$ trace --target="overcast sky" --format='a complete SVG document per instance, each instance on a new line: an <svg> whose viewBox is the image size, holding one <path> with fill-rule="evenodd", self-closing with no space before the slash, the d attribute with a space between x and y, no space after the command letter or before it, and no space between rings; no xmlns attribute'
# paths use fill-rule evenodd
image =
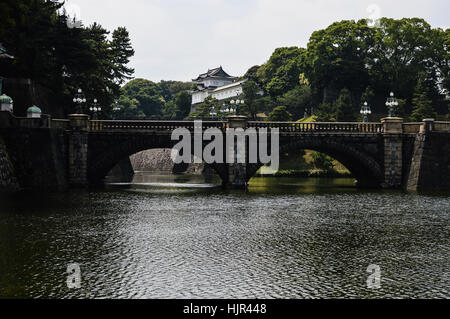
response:
<svg viewBox="0 0 450 319"><path fill-rule="evenodd" d="M66 5L69 12L77 12L86 26L96 21L111 31L118 26L125 26L129 31L136 54L130 64L135 70L135 77L144 78L154 81L167 80L189 81L208 69L222 65L227 72L236 76L242 76L249 67L266 62L275 48L285 46L306 46L312 32L326 27L335 21L385 16L394 18L411 17L422 17L434 27L449 28L450 0L416 0L402 1L382 0L378 1L354 0L67 0Z"/></svg>

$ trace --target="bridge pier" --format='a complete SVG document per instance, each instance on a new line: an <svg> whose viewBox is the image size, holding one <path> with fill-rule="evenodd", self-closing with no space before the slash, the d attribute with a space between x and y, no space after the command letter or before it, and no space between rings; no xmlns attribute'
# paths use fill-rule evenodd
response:
<svg viewBox="0 0 450 319"><path fill-rule="evenodd" d="M225 188L236 189L247 189L248 185L247 170L247 158L246 158L245 163L239 163L238 158L239 154L236 141L235 140L233 154L234 152L234 163L231 164L227 163L227 168L228 176L227 180L224 184ZM247 123L248 117L236 115L228 117L228 129L237 129L241 128L245 130L247 127ZM245 156L247 157L247 148L246 146L245 152Z"/></svg>
<svg viewBox="0 0 450 319"><path fill-rule="evenodd" d="M68 137L68 145L69 175L68 177L69 185L73 187L84 187L88 186L88 134L88 130L89 116L82 114L69 115L70 125L70 133Z"/></svg>
<svg viewBox="0 0 450 319"><path fill-rule="evenodd" d="M385 188L398 188L402 187L403 153L403 118L391 117L381 119L383 127L384 161L384 181L382 185Z"/></svg>

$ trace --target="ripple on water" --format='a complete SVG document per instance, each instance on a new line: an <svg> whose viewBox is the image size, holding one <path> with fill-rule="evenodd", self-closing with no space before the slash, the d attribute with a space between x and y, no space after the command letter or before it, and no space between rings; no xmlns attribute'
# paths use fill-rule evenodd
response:
<svg viewBox="0 0 450 319"><path fill-rule="evenodd" d="M110 190L50 199L52 203L37 209L24 206L12 212L0 210L0 251L6 263L5 275L0 281L0 296L120 298L376 298L380 297L399 298L415 297L449 298L449 197L396 193L358 192L300 194L286 193L253 193L227 192L213 189L204 191L160 190L150 191ZM81 264L84 285L78 292L65 288L66 266L73 261ZM369 264L379 264L382 270L381 289L373 290L366 288Z"/></svg>

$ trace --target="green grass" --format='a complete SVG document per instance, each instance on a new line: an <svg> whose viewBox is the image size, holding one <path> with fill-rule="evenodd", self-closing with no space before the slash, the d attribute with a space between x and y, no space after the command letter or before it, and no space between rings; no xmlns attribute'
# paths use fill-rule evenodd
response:
<svg viewBox="0 0 450 319"><path fill-rule="evenodd" d="M265 175L281 177L349 177L351 174L346 167L336 160L333 160L333 170L324 170L316 168L313 163L312 155L315 151L305 149L304 154L298 153L284 154L280 154L280 167L278 171L272 171L267 168L269 167L262 167L258 172L259 175Z"/></svg>

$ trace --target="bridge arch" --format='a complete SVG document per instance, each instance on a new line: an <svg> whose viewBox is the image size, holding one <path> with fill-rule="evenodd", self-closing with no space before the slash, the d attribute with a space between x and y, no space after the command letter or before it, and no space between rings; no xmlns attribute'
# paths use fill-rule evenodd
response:
<svg viewBox="0 0 450 319"><path fill-rule="evenodd" d="M377 188L381 186L384 178L383 173L383 167L376 158L372 155L352 144L332 139L308 137L309 138L287 139L280 141L280 154L302 149L308 149L323 153L337 160L345 166L352 174L355 178L358 186L363 187ZM264 164L251 164L247 170L247 177L249 181Z"/></svg>
<svg viewBox="0 0 450 319"><path fill-rule="evenodd" d="M171 149L178 142L170 140L170 136L152 136L146 135L135 137L115 138L111 141L111 137L99 136L91 136L89 142L90 144L88 156L88 176L90 184L102 184L107 175L121 160L143 151L154 149ZM225 184L227 177L227 172L224 164L208 164L204 163L213 169ZM91 144L96 145L91 148Z"/></svg>

